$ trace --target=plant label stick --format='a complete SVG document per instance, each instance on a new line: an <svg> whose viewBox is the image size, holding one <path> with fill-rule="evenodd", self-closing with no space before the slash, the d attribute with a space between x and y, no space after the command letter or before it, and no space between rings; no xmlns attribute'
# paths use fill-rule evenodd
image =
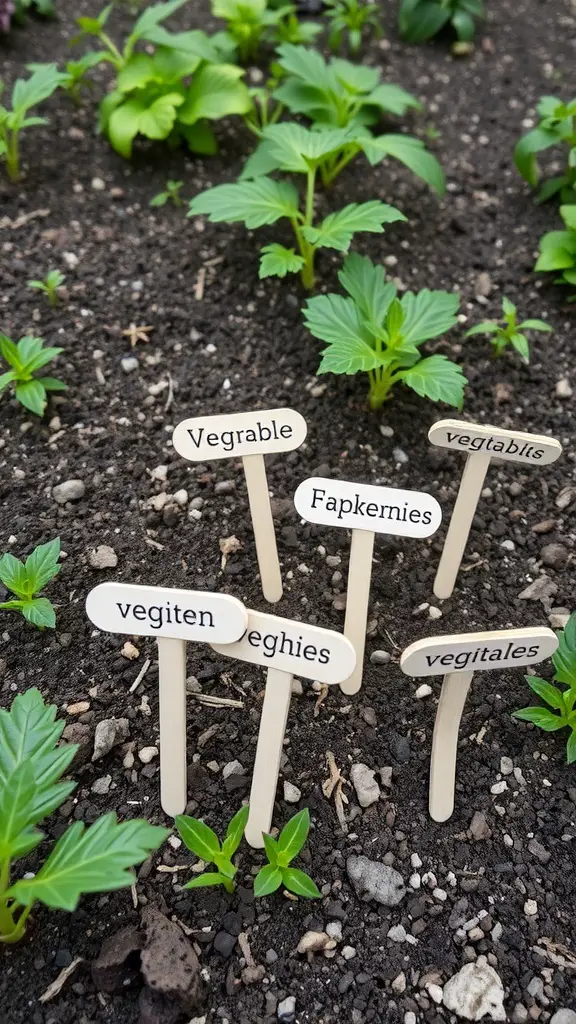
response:
<svg viewBox="0 0 576 1024"><path fill-rule="evenodd" d="M97 586L88 595L85 608L89 619L100 629L107 632L153 637L157 640L159 671L160 778L162 809L171 816L185 812L187 800L186 715L186 641L204 641L233 642L241 636L247 625L247 611L240 601L228 595L158 587L107 582Z"/></svg>
<svg viewBox="0 0 576 1024"><path fill-rule="evenodd" d="M306 438L307 426L303 417L294 410L283 408L273 410L239 413L187 419L176 426L172 439L175 450L185 459L202 462L225 458L241 457L246 480L263 596L271 603L277 603L282 598L282 583L264 461L265 454L291 451L299 447Z"/></svg>
<svg viewBox="0 0 576 1024"><path fill-rule="evenodd" d="M434 727L430 768L429 813L435 821L445 821L452 815L454 805L457 747L460 722L467 694L475 672L537 664L551 656L558 646L558 638L552 630L546 627L530 627L526 628L433 637L420 640L407 647L401 656L400 667L405 674L416 677L444 674L443 682Z"/></svg>
<svg viewBox="0 0 576 1024"><path fill-rule="evenodd" d="M462 421L446 419L436 422L430 429L428 437L432 444L440 447L467 452L467 458L435 580L433 590L436 597L444 600L452 594L487 471L492 457L525 465L546 465L556 461L563 451L560 442L550 437L501 429L493 426L473 424Z"/></svg>
<svg viewBox="0 0 576 1024"><path fill-rule="evenodd" d="M295 493L294 502L299 515L309 522L352 529L344 633L355 647L357 658L354 672L340 685L344 693L355 694L361 687L375 533L421 538L431 536L440 527L442 512L435 498L426 493L320 478L309 478L301 483Z"/></svg>
<svg viewBox="0 0 576 1024"><path fill-rule="evenodd" d="M354 668L356 656L352 644L340 633L292 620L249 610L247 633L236 643L223 645L213 644L213 648L220 654L265 667L268 671L249 803L250 809L245 835L250 845L259 848L263 847L262 832L270 832L284 737L291 696L292 680L294 674L329 684L337 683L348 677Z"/></svg>

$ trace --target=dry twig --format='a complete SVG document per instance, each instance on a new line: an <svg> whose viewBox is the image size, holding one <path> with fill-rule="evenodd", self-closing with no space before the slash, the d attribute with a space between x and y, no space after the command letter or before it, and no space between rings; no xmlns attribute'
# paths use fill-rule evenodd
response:
<svg viewBox="0 0 576 1024"><path fill-rule="evenodd" d="M336 764L334 754L330 751L326 751L326 758L330 774L329 778L324 780L322 784L322 788L324 795L328 800L333 796L337 817L343 833L347 835L348 829L346 821L344 809L344 804L348 804L348 799L343 792L343 786L346 780L342 776Z"/></svg>
<svg viewBox="0 0 576 1024"><path fill-rule="evenodd" d="M83 957L76 957L67 967L63 968L57 978L53 981L39 998L39 1002L43 1004L48 1002L57 996L70 976L74 973L79 964L83 962Z"/></svg>

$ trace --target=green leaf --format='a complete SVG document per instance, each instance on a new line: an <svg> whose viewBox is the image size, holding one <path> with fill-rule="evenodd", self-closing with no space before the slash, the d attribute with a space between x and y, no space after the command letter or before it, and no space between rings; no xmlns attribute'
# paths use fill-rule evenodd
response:
<svg viewBox="0 0 576 1024"><path fill-rule="evenodd" d="M515 323L517 311L517 307L508 299L504 296L502 299L502 309L504 316L509 323Z"/></svg>
<svg viewBox="0 0 576 1024"><path fill-rule="evenodd" d="M547 236L540 239L541 253L533 269L537 272L551 271L563 269L569 269L576 264L576 257L572 251L559 245L556 247L551 247L548 243L544 249L543 244ZM566 232L551 232L548 234L563 235L569 234Z"/></svg>
<svg viewBox="0 0 576 1024"><path fill-rule="evenodd" d="M290 44L284 44L276 49L278 65L287 73L322 91L329 91L333 86L333 76L326 61L318 50Z"/></svg>
<svg viewBox="0 0 576 1024"><path fill-rule="evenodd" d="M518 332L515 332L510 335L510 341L515 349L526 363L528 363L530 359L530 350L528 341L524 335Z"/></svg>
<svg viewBox="0 0 576 1024"><path fill-rule="evenodd" d="M17 843L21 835L30 823L29 813L35 790L35 779L33 767L27 762L21 762L7 779L0 792L0 863L5 863L13 858Z"/></svg>
<svg viewBox="0 0 576 1024"><path fill-rule="evenodd" d="M278 889L282 883L282 873L276 866L269 864L260 869L255 879L254 886L254 894L256 898L260 898L269 895Z"/></svg>
<svg viewBox="0 0 576 1024"><path fill-rule="evenodd" d="M22 369L23 373L30 375L50 362L63 351L61 348L45 347L24 359L22 356L23 349L20 348L21 342L18 349L22 359ZM25 340L37 340L35 339L22 339Z"/></svg>
<svg viewBox="0 0 576 1024"><path fill-rule="evenodd" d="M288 867L282 869L281 875L284 886L290 891L299 896L311 899L322 899L322 894L312 879L304 872L298 869Z"/></svg>
<svg viewBox="0 0 576 1024"><path fill-rule="evenodd" d="M60 547L60 538L55 539L39 546L26 558L25 569L29 584L28 594L36 594L45 586L47 582L58 574L61 567L59 563Z"/></svg>
<svg viewBox="0 0 576 1024"><path fill-rule="evenodd" d="M207 862L212 862L215 855L221 852L220 843L217 836L213 830L203 822L198 819L184 815L177 815L175 819L175 825L180 836L188 849L201 859Z"/></svg>
<svg viewBox="0 0 576 1024"><path fill-rule="evenodd" d="M475 29L475 24L473 19L465 10L456 10L451 17L451 23L455 31L460 42L469 42L474 39Z"/></svg>
<svg viewBox="0 0 576 1024"><path fill-rule="evenodd" d="M525 708L512 713L512 717L532 723L547 732L556 731L564 727L565 723L561 717L542 707L538 707L534 706Z"/></svg>
<svg viewBox="0 0 576 1024"><path fill-rule="evenodd" d="M156 75L154 61L150 55L142 53L138 53L133 55L124 65L118 73L116 87L123 93L128 93L135 89L144 87L149 82L156 80Z"/></svg>
<svg viewBox="0 0 576 1024"><path fill-rule="evenodd" d="M31 594L28 588L28 576L24 564L9 552L6 552L0 559L0 579L5 586L19 597L27 597Z"/></svg>
<svg viewBox="0 0 576 1024"><path fill-rule="evenodd" d="M270 140L262 139L256 148L246 161L239 178L238 181L250 180L267 175L272 171L279 169L280 164L277 158L274 154L274 147Z"/></svg>
<svg viewBox="0 0 576 1024"><path fill-rule="evenodd" d="M295 273L301 270L305 263L304 259L301 255L297 254L293 248L289 249L277 243L271 243L261 249L261 256L259 274L260 279L271 276L284 277L289 273Z"/></svg>
<svg viewBox="0 0 576 1024"><path fill-rule="evenodd" d="M17 345L9 338L1 333L0 335L0 353L5 360L12 366L16 368L20 368L20 362Z"/></svg>
<svg viewBox="0 0 576 1024"><path fill-rule="evenodd" d="M15 380L15 374L12 370L4 373L0 375L0 392L4 389L11 383Z"/></svg>
<svg viewBox="0 0 576 1024"><path fill-rule="evenodd" d="M130 158L132 154L132 142L138 133L140 117L145 109L144 100L134 98L115 107L105 122L105 130L112 146L118 153L126 159ZM106 117L105 110L101 109L101 119ZM106 97L111 105L113 96Z"/></svg>
<svg viewBox="0 0 576 1024"><path fill-rule="evenodd" d="M18 401L26 408L38 416L42 416L46 407L46 393L44 388L38 380L30 380L15 386L15 395Z"/></svg>
<svg viewBox="0 0 576 1024"><path fill-rule="evenodd" d="M552 707L564 713L566 709L561 691L551 683L539 677L531 676L524 677L530 688L548 704Z"/></svg>
<svg viewBox="0 0 576 1024"><path fill-rule="evenodd" d="M194 76L185 101L178 114L179 122L190 125L202 118L214 120L234 114L245 114L251 109L252 103L249 92L245 84L240 80L244 73L242 68L231 65L204 65Z"/></svg>
<svg viewBox="0 0 576 1024"><path fill-rule="evenodd" d="M559 142L557 133L545 129L541 127L537 127L522 137L517 144L514 151L514 162L520 174L534 188L538 183L540 175L536 154L549 148Z"/></svg>
<svg viewBox="0 0 576 1024"><path fill-rule="evenodd" d="M288 865L305 845L310 827L310 816L308 808L304 808L290 819L290 821L283 828L278 839L278 857L279 863L281 855L284 862L283 867Z"/></svg>
<svg viewBox="0 0 576 1024"><path fill-rule="evenodd" d="M266 833L262 833L265 851L270 865L277 866L278 852L278 843L272 836Z"/></svg>
<svg viewBox="0 0 576 1024"><path fill-rule="evenodd" d="M157 81L165 85L182 86L182 80L195 72L203 60L198 54L175 49L171 46L158 46L153 56L153 65Z"/></svg>
<svg viewBox="0 0 576 1024"><path fill-rule="evenodd" d="M349 374L373 369L382 364L382 359L375 350L371 333L366 326L354 301L337 294L317 296L308 300L303 312L306 325L313 336L327 342L330 347L324 352L318 374L329 372Z"/></svg>
<svg viewBox="0 0 576 1024"><path fill-rule="evenodd" d="M345 257L343 266L338 275L341 284L355 302L362 315L374 326L380 327L383 323L391 302L396 296L396 286L391 282L386 282L384 268L374 264L369 257L355 253L351 253Z"/></svg>
<svg viewBox="0 0 576 1024"><path fill-rule="evenodd" d="M404 314L404 320L402 333L404 340L414 345L418 345L445 333L457 324L457 313L460 302L460 297L458 293L424 289L417 293L406 292L401 301Z"/></svg>
<svg viewBox="0 0 576 1024"><path fill-rule="evenodd" d="M191 889L215 886L220 885L226 885L230 880L224 875L219 872L206 872L192 879L182 887L186 889Z"/></svg>
<svg viewBox="0 0 576 1024"><path fill-rule="evenodd" d="M449 8L431 0L426 0L420 3L408 3L404 0L400 8L398 21L401 35L407 42L414 43L424 42L437 34L450 18L451 12Z"/></svg>
<svg viewBox="0 0 576 1024"><path fill-rule="evenodd" d="M561 631L558 635L559 645L552 658L555 669L555 679L559 682L565 683L572 688L576 688L576 652L568 646L565 631Z"/></svg>
<svg viewBox="0 0 576 1024"><path fill-rule="evenodd" d="M468 382L459 366L452 362L444 355L436 354L421 360L412 367L395 374L396 378L400 379L422 397L435 401L440 401L457 408L461 408L463 403L464 387Z"/></svg>
<svg viewBox="0 0 576 1024"><path fill-rule="evenodd" d="M249 813L249 805L244 805L232 818L228 826L225 838L222 844L222 852L224 856L231 858L238 848L243 837Z"/></svg>
<svg viewBox="0 0 576 1024"><path fill-rule="evenodd" d="M553 327L542 320L538 319L527 319L520 324L519 328L526 330L527 329L535 330L541 332L553 332Z"/></svg>
<svg viewBox="0 0 576 1024"><path fill-rule="evenodd" d="M278 168L288 172L306 173L310 169L316 167L328 156L338 152L341 148L354 139L356 133L346 128L331 128L321 131L314 131L294 122L285 122L264 128L262 137L270 143L269 155L276 159Z"/></svg>
<svg viewBox="0 0 576 1024"><path fill-rule="evenodd" d="M19 79L15 82L12 93L12 106L14 111L21 116L31 108L51 96L57 87L65 82L66 76L58 71L57 65L48 63L42 66L27 79Z"/></svg>
<svg viewBox="0 0 576 1024"><path fill-rule="evenodd" d="M168 2L156 4L147 8L137 20L129 37L131 41L149 38L148 33L160 22L164 20L184 5L188 0L168 0Z"/></svg>
<svg viewBox="0 0 576 1024"><path fill-rule="evenodd" d="M32 624L39 628L55 628L56 621L54 609L50 601L46 598L34 598L24 602L21 610L24 617Z"/></svg>
<svg viewBox="0 0 576 1024"><path fill-rule="evenodd" d="M502 331L498 324L493 321L484 321L466 331L464 336L468 337L480 334L494 334Z"/></svg>
<svg viewBox="0 0 576 1024"><path fill-rule="evenodd" d="M72 824L57 842L50 855L34 878L19 880L6 894L26 907L39 900L49 907L74 911L82 893L106 892L129 886L134 882L134 875L130 869L144 860L160 846L170 831L137 819L119 824L113 812L103 816L87 829L80 820Z"/></svg>
<svg viewBox="0 0 576 1024"><path fill-rule="evenodd" d="M571 204L560 205L560 213L567 228L573 231L576 231L576 204L570 205ZM576 239L574 239L574 243L576 246Z"/></svg>
<svg viewBox="0 0 576 1024"><path fill-rule="evenodd" d="M567 764L573 764L576 760L576 730L573 729L568 739L567 744L566 753L567 751Z"/></svg>
<svg viewBox="0 0 576 1024"><path fill-rule="evenodd" d="M314 246L335 249L339 251L347 251L355 233L362 231L367 231L373 233L383 233L383 223L389 223L408 220L401 212L392 206L375 200L359 204L355 203L348 205L341 210L330 214L323 220L319 227L302 227L303 236Z"/></svg>
<svg viewBox="0 0 576 1024"><path fill-rule="evenodd" d="M204 155L215 155L218 151L218 144L215 135L207 122L201 121L189 126L181 124L178 120L178 130L183 136L192 152Z"/></svg>
<svg viewBox="0 0 576 1024"><path fill-rule="evenodd" d="M405 165L439 195L444 195L446 190L445 176L442 168L436 157L426 149L425 144L421 140L408 135L392 134L385 134L380 136L359 138L358 142L372 167L390 155Z"/></svg>
<svg viewBox="0 0 576 1024"><path fill-rule="evenodd" d="M382 83L372 90L363 100L363 106L375 106L382 111L397 116L403 116L408 109L422 110L422 104L410 93L396 84L388 83Z"/></svg>
<svg viewBox="0 0 576 1024"><path fill-rule="evenodd" d="M189 215L207 214L211 222L244 222L247 228L254 228L274 223L282 217L295 218L298 214L298 193L290 182L278 182L266 177L262 177L253 182L244 182L220 185L205 191L190 201Z"/></svg>
<svg viewBox="0 0 576 1024"><path fill-rule="evenodd" d="M50 377L40 377L36 380L43 386L46 391L62 391L68 389L68 385L58 379Z"/></svg>
<svg viewBox="0 0 576 1024"><path fill-rule="evenodd" d="M576 611L570 617L563 631L563 639L564 645L567 651L576 653Z"/></svg>
<svg viewBox="0 0 576 1024"><path fill-rule="evenodd" d="M159 97L145 110L141 113L138 123L138 131L147 137L154 140L166 139L172 130L177 114L177 108L184 102L183 98L179 93L173 92Z"/></svg>

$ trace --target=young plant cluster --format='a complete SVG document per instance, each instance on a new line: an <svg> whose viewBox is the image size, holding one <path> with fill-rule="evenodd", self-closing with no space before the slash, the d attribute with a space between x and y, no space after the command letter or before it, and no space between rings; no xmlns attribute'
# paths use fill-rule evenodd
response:
<svg viewBox="0 0 576 1024"><path fill-rule="evenodd" d="M571 615L563 630L558 633L559 645L552 659L555 671L553 681L549 682L537 676L526 676L526 681L531 689L547 706L537 705L524 708L513 713L513 717L530 723L547 732L558 731L565 728L569 729L566 750L567 763L571 764L576 762L576 612Z"/></svg>
<svg viewBox="0 0 576 1024"><path fill-rule="evenodd" d="M46 597L38 597L39 592L60 572L60 538L38 546L23 563L9 552L0 557L0 581L7 590L13 593L15 597L0 603L0 609L18 612L28 621L39 628L55 628L55 612L52 604Z"/></svg>
<svg viewBox="0 0 576 1024"><path fill-rule="evenodd" d="M420 43L429 40L449 26L458 39L453 48L455 53L466 53L476 33L476 22L485 17L484 0L400 0L398 23L400 33L407 42Z"/></svg>

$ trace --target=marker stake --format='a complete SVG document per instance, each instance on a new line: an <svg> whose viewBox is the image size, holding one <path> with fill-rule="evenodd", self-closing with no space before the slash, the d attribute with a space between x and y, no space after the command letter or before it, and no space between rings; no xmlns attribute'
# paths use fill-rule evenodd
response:
<svg viewBox="0 0 576 1024"><path fill-rule="evenodd" d="M460 723L469 689L473 678L473 672L459 672L445 675L443 682L434 725L430 770L429 799L429 814L436 821L444 821L451 817L454 808L457 749Z"/></svg>
<svg viewBox="0 0 576 1024"><path fill-rule="evenodd" d="M437 598L444 599L451 596L460 567L474 517L491 459L490 454L468 454L465 466L433 586L433 592Z"/></svg>
<svg viewBox="0 0 576 1024"><path fill-rule="evenodd" d="M354 529L352 533L348 577L344 634L354 646L357 658L356 666L351 676L339 685L345 694L355 694L360 690L362 681L367 619L369 601L375 533Z"/></svg>
<svg viewBox="0 0 576 1024"><path fill-rule="evenodd" d="M270 667L267 672L266 685L258 738L249 805L249 816L245 831L246 840L254 848L263 848L262 832L269 833L271 828L282 750L291 698L293 675Z"/></svg>
<svg viewBox="0 0 576 1024"><path fill-rule="evenodd" d="M281 599L283 591L282 580L276 542L275 532L268 489L264 457L259 454L243 456L242 460L247 487L263 596L269 603L276 603Z"/></svg>
<svg viewBox="0 0 576 1024"><path fill-rule="evenodd" d="M186 715L186 641L177 639L157 638L159 668L159 713L160 735L160 780L161 806L167 815L172 816L184 813L187 801Z"/></svg>

